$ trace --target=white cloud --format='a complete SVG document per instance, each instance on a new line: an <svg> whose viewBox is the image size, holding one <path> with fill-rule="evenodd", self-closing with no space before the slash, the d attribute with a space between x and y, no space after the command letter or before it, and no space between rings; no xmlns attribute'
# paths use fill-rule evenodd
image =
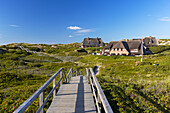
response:
<svg viewBox="0 0 170 113"><path fill-rule="evenodd" d="M170 21L170 18L168 17L162 17L162 18L158 20L162 21Z"/></svg>
<svg viewBox="0 0 170 113"><path fill-rule="evenodd" d="M79 30L83 28L76 26L70 26L66 28L68 29L75 30Z"/></svg>
<svg viewBox="0 0 170 113"><path fill-rule="evenodd" d="M75 34L78 35L86 35L84 34Z"/></svg>
<svg viewBox="0 0 170 113"><path fill-rule="evenodd" d="M67 36L70 37L74 37L71 35Z"/></svg>
<svg viewBox="0 0 170 113"><path fill-rule="evenodd" d="M11 27L19 27L21 26L15 25L8 25Z"/></svg>
<svg viewBox="0 0 170 113"><path fill-rule="evenodd" d="M82 30L78 30L77 33L83 33L92 32L94 30L90 29L84 29Z"/></svg>

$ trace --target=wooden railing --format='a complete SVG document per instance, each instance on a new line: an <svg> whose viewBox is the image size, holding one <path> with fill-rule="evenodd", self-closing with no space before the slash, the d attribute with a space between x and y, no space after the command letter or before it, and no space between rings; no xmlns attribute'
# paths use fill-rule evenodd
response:
<svg viewBox="0 0 170 113"><path fill-rule="evenodd" d="M35 99L39 97L39 108L36 113L43 113L44 110L43 109L48 100L53 93L53 98L55 97L56 93L56 88L60 83L60 87L62 84L64 80L65 83L69 83L71 78L71 77L75 75L74 73L77 73L77 71L76 69L73 73L72 67L70 70L67 75L68 76L66 76L64 68L60 68L56 73L41 86L35 93L31 96L13 112L16 113L22 113L33 103ZM45 99L44 101L44 96L43 92L45 89L53 80L53 88ZM60 79L58 81L56 85L56 79L57 75L60 75Z"/></svg>
<svg viewBox="0 0 170 113"><path fill-rule="evenodd" d="M103 113L103 112L108 113L113 113L113 111L103 91L98 81L94 72L92 68L91 67L89 72L89 69L86 68L86 76L88 79L92 89L93 94L97 109L97 112L100 113L102 112Z"/></svg>
<svg viewBox="0 0 170 113"><path fill-rule="evenodd" d="M56 93L56 88L59 84L60 86L64 83L69 83L71 79L72 75L73 76L81 75L82 74L82 70L81 72L78 72L77 68L74 72L72 68L71 68L66 76L64 68L60 68L56 73L41 86L36 92L32 95L22 104L13 112L16 113L23 113L35 100L35 99L39 97L39 108L36 113L43 113L44 110L43 109L48 100L53 93L53 98L55 97ZM103 109L105 113L113 113L113 112L107 99L96 77L95 73L94 73L92 68L90 68L90 72L86 67L86 76L88 79L91 86L92 90L96 105L97 109L97 112L99 113L103 112L102 109ZM43 92L52 81L53 81L53 88L45 99L44 101L44 96ZM60 75L60 78L56 84L56 79L57 75Z"/></svg>

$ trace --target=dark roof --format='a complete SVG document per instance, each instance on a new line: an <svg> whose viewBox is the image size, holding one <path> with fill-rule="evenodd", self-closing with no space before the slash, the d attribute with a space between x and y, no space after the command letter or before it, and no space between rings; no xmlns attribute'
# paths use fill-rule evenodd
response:
<svg viewBox="0 0 170 113"><path fill-rule="evenodd" d="M130 50L129 51L129 47L127 43L128 42L122 42L122 43L127 51L129 52Z"/></svg>
<svg viewBox="0 0 170 113"><path fill-rule="evenodd" d="M115 48L125 48L123 44L122 45L122 41L121 41L117 43L112 47Z"/></svg>
<svg viewBox="0 0 170 113"><path fill-rule="evenodd" d="M144 41L144 44L149 46L150 44L150 46L154 45L158 45L158 42L156 38L154 37L150 37L152 36L148 37L145 37L143 41Z"/></svg>
<svg viewBox="0 0 170 113"><path fill-rule="evenodd" d="M113 46L114 45L119 42L117 41L112 41L103 49L111 49Z"/></svg>
<svg viewBox="0 0 170 113"><path fill-rule="evenodd" d="M139 48L140 50L139 46L140 48L141 42L140 40L131 40L127 42L127 43L129 47L129 49L138 49Z"/></svg>
<svg viewBox="0 0 170 113"><path fill-rule="evenodd" d="M145 37L143 40L143 41L145 45L150 46L158 45L158 41L157 41L156 37L148 36L150 37ZM142 40L140 39L131 39L134 40Z"/></svg>
<svg viewBox="0 0 170 113"><path fill-rule="evenodd" d="M84 38L83 43L82 41L83 45L89 45L96 46L96 44L101 46L105 45L104 44L101 38Z"/></svg>

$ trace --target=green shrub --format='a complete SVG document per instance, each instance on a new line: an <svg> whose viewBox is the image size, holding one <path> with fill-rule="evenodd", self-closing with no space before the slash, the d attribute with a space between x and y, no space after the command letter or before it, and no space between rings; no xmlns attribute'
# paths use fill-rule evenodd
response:
<svg viewBox="0 0 170 113"><path fill-rule="evenodd" d="M35 67L40 67L44 65L37 63L29 63L27 64L30 68Z"/></svg>
<svg viewBox="0 0 170 113"><path fill-rule="evenodd" d="M32 51L37 51L38 53L41 49L37 47L27 47L28 49Z"/></svg>
<svg viewBox="0 0 170 113"><path fill-rule="evenodd" d="M139 65L152 65L152 63L150 62L143 62L139 63Z"/></svg>
<svg viewBox="0 0 170 113"><path fill-rule="evenodd" d="M160 53L167 50L170 50L170 46L158 45L160 46L156 46L150 47L150 50L154 53Z"/></svg>
<svg viewBox="0 0 170 113"><path fill-rule="evenodd" d="M68 56L76 56L87 55L87 53L85 52L69 52Z"/></svg>

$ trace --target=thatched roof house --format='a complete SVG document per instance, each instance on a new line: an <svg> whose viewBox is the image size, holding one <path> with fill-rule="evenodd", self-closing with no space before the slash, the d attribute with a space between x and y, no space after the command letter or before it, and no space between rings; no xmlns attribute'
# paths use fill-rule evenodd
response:
<svg viewBox="0 0 170 113"><path fill-rule="evenodd" d="M140 55L142 54L142 49L143 50L143 52L143 54L150 54L152 53L149 49L144 43L143 45L143 49L141 45L142 45L142 44L141 40L130 40L126 41L113 41L108 44L104 49L104 54L106 55L110 54L108 55Z"/></svg>
<svg viewBox="0 0 170 113"><path fill-rule="evenodd" d="M156 46L158 45L158 41L155 37L149 36L150 37L145 37L143 41L145 45L149 47Z"/></svg>
<svg viewBox="0 0 170 113"><path fill-rule="evenodd" d="M104 41L103 43L102 39L97 37L98 38L91 38L87 37L89 38L84 38L84 39L81 46L82 48L93 47L103 47L104 45Z"/></svg>
<svg viewBox="0 0 170 113"><path fill-rule="evenodd" d="M110 53L111 48L112 50L113 45L117 44L118 41L112 41L105 47L104 48L104 54L106 54Z"/></svg>

